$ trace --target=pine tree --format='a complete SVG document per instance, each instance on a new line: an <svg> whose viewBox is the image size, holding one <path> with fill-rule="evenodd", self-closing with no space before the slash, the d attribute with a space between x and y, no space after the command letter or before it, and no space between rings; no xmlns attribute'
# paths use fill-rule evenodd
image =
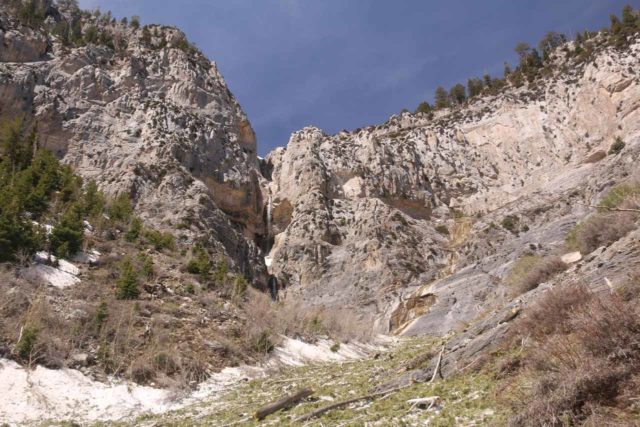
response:
<svg viewBox="0 0 640 427"><path fill-rule="evenodd" d="M423 100L418 106L415 111L417 113L421 113L428 114L432 112L432 108L430 104L428 102L424 101Z"/></svg>
<svg viewBox="0 0 640 427"><path fill-rule="evenodd" d="M59 258L65 258L73 255L80 250L83 240L84 227L82 219L82 207L78 204L74 204L64 212L59 221L55 224L50 237L50 244L52 252Z"/></svg>
<svg viewBox="0 0 640 427"><path fill-rule="evenodd" d="M510 66L506 61L504 64L504 68L503 75L505 79L509 77L512 73L512 71Z"/></svg>
<svg viewBox="0 0 640 427"><path fill-rule="evenodd" d="M450 106L450 102L449 93L441 86L439 86L436 90L434 100L435 108L438 109L446 108Z"/></svg>
<svg viewBox="0 0 640 427"><path fill-rule="evenodd" d="M120 275L116 283L117 284L116 291L116 297L119 299L137 299L140 293L138 286L138 278L135 270L130 258L126 257L120 265Z"/></svg>
<svg viewBox="0 0 640 427"><path fill-rule="evenodd" d="M467 84L469 98L474 97L478 95L483 91L484 85L481 79L477 78L469 78Z"/></svg>
<svg viewBox="0 0 640 427"><path fill-rule="evenodd" d="M544 59L547 59L552 51L559 46L566 42L566 35L552 31L546 34L539 42L538 47Z"/></svg>
<svg viewBox="0 0 640 427"><path fill-rule="evenodd" d="M466 98L466 90L464 86L462 84L458 83L451 88L449 93L451 101L456 104L459 105L465 102Z"/></svg>

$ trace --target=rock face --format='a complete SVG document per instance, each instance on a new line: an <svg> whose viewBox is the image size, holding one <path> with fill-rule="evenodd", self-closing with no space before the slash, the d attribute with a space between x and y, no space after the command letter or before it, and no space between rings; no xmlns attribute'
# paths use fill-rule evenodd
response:
<svg viewBox="0 0 640 427"><path fill-rule="evenodd" d="M587 206L615 182L634 173L640 136L640 43L619 52L602 44L590 61L552 68L549 76L518 88L510 87L499 94L476 97L468 105L427 115L404 113L380 125L329 136L313 126L292 134L288 147L277 149L261 162L256 155L256 139L250 123L214 65L186 41L184 34L174 28L159 26L135 28L93 15L49 6L41 30L21 25L3 2L0 11L0 115L25 114L47 138L39 143L56 153L86 179L94 179L107 194L130 194L140 217L157 228L173 232L184 242L204 241L257 284L266 285L270 273L278 279L282 298L292 298L310 306L344 306L377 319L375 327L382 332L441 335L464 328L489 310L509 302L503 280L512 262L527 251L542 255L560 253L567 230L590 212ZM92 41L87 44L67 41L59 29L65 22L74 37ZM627 142L621 154L607 154L616 136ZM566 61L560 48L553 55L559 65ZM269 272L262 257L269 254Z"/></svg>
<svg viewBox="0 0 640 427"><path fill-rule="evenodd" d="M47 137L40 143L55 152L84 178L95 180L101 189L111 195L123 193L131 194L140 217L158 228L180 233L176 237L185 240L204 240L256 282L266 283L266 272L259 249L254 243L254 233L262 231L262 203L255 136L247 117L229 90L215 65L187 43L184 34L174 28L158 26L136 29L75 11L51 11L44 24L46 30L35 30L22 25L2 6L0 18L0 112L4 115L24 114L38 124L41 133ZM92 28L110 39L105 43L91 43L81 47L65 46L52 29L61 22L79 23L85 36Z"/></svg>
<svg viewBox="0 0 640 427"><path fill-rule="evenodd" d="M299 298L309 305L345 304L360 312L377 313L379 330L410 334L441 334L460 329L494 305L505 302L505 287L501 284L510 263L527 250L542 254L559 252L569 227L589 213L587 206L608 186L634 170L640 135L640 43L623 52L603 47L594 60L555 74L537 84L508 89L499 95L483 97L462 108L438 113L432 120L421 114L404 113L381 125L330 136L315 128L306 128L293 134L286 149L277 149L265 159L271 172L269 189L273 202L273 241L271 270L286 287L286 298ZM628 143L622 154L607 156L608 148L617 136ZM500 225L507 216L517 221L517 230L506 230Z"/></svg>

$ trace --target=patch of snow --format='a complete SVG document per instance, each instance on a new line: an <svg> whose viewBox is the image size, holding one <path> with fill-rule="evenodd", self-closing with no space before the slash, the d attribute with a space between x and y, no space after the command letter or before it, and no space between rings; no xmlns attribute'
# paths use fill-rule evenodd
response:
<svg viewBox="0 0 640 427"><path fill-rule="evenodd" d="M24 369L14 362L0 359L0 393L3 397L0 401L0 419L12 423L25 423L50 419L65 420L81 418L85 420L118 419L137 413L149 411L160 412L169 408L168 403L169 391L122 383L103 384L92 380L78 371L70 369L52 370L39 366L32 370Z"/></svg>
<svg viewBox="0 0 640 427"><path fill-rule="evenodd" d="M34 370L25 369L12 360L0 359L0 408L0 421L18 424L38 422L49 420L61 421L68 420L97 421L120 420L146 413L158 414L171 410L176 410L201 401L223 391L245 379L264 374L264 369L246 366L225 369L219 373L214 374L185 399L175 400L175 395L169 390L137 385L129 382L112 380L108 383L99 382L91 379L79 371L72 369L51 370L38 365Z"/></svg>
<svg viewBox="0 0 640 427"><path fill-rule="evenodd" d="M272 264L272 257L268 256L264 257L265 266L270 267Z"/></svg>
<svg viewBox="0 0 640 427"><path fill-rule="evenodd" d="M269 369L283 365L300 366L306 363L345 361L362 358L374 351L381 350L380 343L387 344L382 340L377 340L377 344L366 345L357 343L341 344L339 351L331 352L332 341L325 339L312 344L284 337L282 345L275 350L269 362L262 366L243 366L226 368L220 372L213 374L188 395L178 398L169 390L137 385L126 381L118 381L112 378L106 384L93 380L79 371L72 369L53 370L39 366L32 370L25 369L13 361L0 358L0 420L13 424L28 424L48 420L85 422L126 420L145 413L158 414L187 407L204 401L215 402L212 398L225 392L249 379L268 376Z"/></svg>
<svg viewBox="0 0 640 427"><path fill-rule="evenodd" d="M336 351L332 351L330 347L334 346L335 342L327 339L320 339L314 344L307 343L299 340L283 337L282 344L274 350L272 359L270 361L271 364L282 364L292 366L303 366L310 363L327 362L340 362L365 358L372 353L381 349L381 347L371 344L351 343L346 344L342 343Z"/></svg>

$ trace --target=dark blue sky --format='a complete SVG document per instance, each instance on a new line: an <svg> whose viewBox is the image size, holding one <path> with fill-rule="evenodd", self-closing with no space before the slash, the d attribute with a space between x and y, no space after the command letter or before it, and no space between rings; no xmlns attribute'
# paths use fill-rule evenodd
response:
<svg viewBox="0 0 640 427"><path fill-rule="evenodd" d="M574 34L576 30L598 29L607 24L610 12L618 14L626 3L638 8L640 0L395 0L79 0L83 8L110 10L118 17L140 15L142 23L159 23L179 26L211 60L216 61L230 88L246 111L257 134L259 153L263 155L275 147L286 144L291 132L312 124L330 133L380 123L404 108L413 109L422 100L430 100L438 84L448 87L469 77L488 73L501 75L504 61L515 62L513 48L519 40L534 45L549 29Z"/></svg>

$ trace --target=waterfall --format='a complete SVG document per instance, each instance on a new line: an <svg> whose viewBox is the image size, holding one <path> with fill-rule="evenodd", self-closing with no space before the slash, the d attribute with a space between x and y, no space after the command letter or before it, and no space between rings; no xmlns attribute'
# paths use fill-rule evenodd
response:
<svg viewBox="0 0 640 427"><path fill-rule="evenodd" d="M267 237L268 239L271 235L271 231L272 213L272 197L270 193L268 197L267 208L267 213L266 217L267 223Z"/></svg>

